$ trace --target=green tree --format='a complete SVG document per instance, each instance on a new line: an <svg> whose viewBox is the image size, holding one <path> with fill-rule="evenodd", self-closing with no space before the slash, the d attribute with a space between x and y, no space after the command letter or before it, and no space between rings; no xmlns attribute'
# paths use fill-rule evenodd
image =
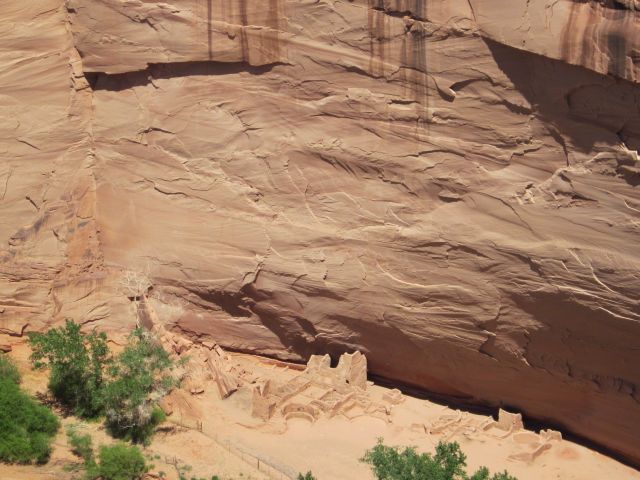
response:
<svg viewBox="0 0 640 480"><path fill-rule="evenodd" d="M466 474L464 467L466 467L466 455L462 452L458 443L457 442L447 443L439 442L436 447L436 452L433 458L434 461L442 471L445 479L465 478Z"/></svg>
<svg viewBox="0 0 640 480"><path fill-rule="evenodd" d="M50 367L49 388L57 400L71 408L77 415L87 418L105 415L109 431L115 436L138 442L147 442L156 426L165 419L164 413L157 406L157 402L177 384L173 374L174 363L159 343L147 332L141 329L133 330L127 345L121 353L114 357L110 355L105 334L94 332L83 334L79 325L68 319L65 326L52 329L45 333L31 333L29 339L33 351L31 359L36 368Z"/></svg>
<svg viewBox="0 0 640 480"><path fill-rule="evenodd" d="M21 390L14 375L0 377L0 461L10 463L43 463L48 460L51 450L51 442L59 427L58 419L49 409L41 405Z"/></svg>
<svg viewBox="0 0 640 480"><path fill-rule="evenodd" d="M376 446L366 452L361 461L370 465L374 474L378 480L517 480L506 472L490 476L488 469L482 467L470 477L465 473L466 457L456 442L450 443L440 442L436 447L436 452L433 456L427 453L420 454L412 447L391 447L384 445L380 439Z"/></svg>
<svg viewBox="0 0 640 480"><path fill-rule="evenodd" d="M129 343L108 368L108 381L102 391L102 400L107 418L107 424L111 432L116 436L138 442L146 442L158 424L165 419L164 413L157 407L157 403L176 383L172 374L173 363L166 351L148 333L141 329L136 329L130 337Z"/></svg>
<svg viewBox="0 0 640 480"><path fill-rule="evenodd" d="M29 333L29 341L33 352L31 358L33 365L37 368L50 367L50 374L48 388L56 399L74 411L78 416L89 418L98 416L102 410L99 393L104 383L104 368L109 363L110 358L106 334L94 331L88 334L83 334L79 325L68 319L64 327L54 328L45 333Z"/></svg>
<svg viewBox="0 0 640 480"><path fill-rule="evenodd" d="M20 383L20 375L16 365L8 355L4 354L0 354L0 381L7 380L13 383L18 384Z"/></svg>

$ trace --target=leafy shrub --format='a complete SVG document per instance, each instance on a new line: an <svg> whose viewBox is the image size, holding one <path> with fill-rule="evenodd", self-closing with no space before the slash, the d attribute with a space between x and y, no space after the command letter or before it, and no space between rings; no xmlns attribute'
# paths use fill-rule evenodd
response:
<svg viewBox="0 0 640 480"><path fill-rule="evenodd" d="M311 471L309 471L305 474L299 473L297 479L298 480L316 480L316 479L315 475L314 477Z"/></svg>
<svg viewBox="0 0 640 480"><path fill-rule="evenodd" d="M91 435L87 434L82 435L77 432L75 427L69 427L67 430L67 436L69 443L72 448L72 452L82 458L85 462L85 464L90 463L94 461L94 453Z"/></svg>
<svg viewBox="0 0 640 480"><path fill-rule="evenodd" d="M106 334L93 331L89 334L83 334L79 325L68 319L64 327L54 328L45 333L29 333L29 341L33 351L31 359L36 368L43 368L47 366L51 369L48 388L56 399L73 410L78 416L89 418L99 416L102 411L99 392L104 382L103 374L105 365L109 363L109 353Z"/></svg>
<svg viewBox="0 0 640 480"><path fill-rule="evenodd" d="M118 443L113 445L100 447L99 456L99 463L89 462L86 478L92 480L99 478L102 480L136 480L141 479L148 470L144 457L138 447L134 446L129 446L123 443Z"/></svg>
<svg viewBox="0 0 640 480"><path fill-rule="evenodd" d="M10 374L0 379L0 461L11 463L43 463L48 460L51 450L51 441L58 429L59 423L55 415L47 408L39 404L27 394L23 392L15 381L15 375Z"/></svg>
<svg viewBox="0 0 640 480"><path fill-rule="evenodd" d="M402 448L385 446L380 439L374 448L366 452L361 461L370 465L374 474L378 480L517 480L506 472L490 476L488 469L482 467L470 477L465 473L466 457L456 442L450 443L440 442L436 447L436 452L433 456L426 453L418 454L413 446Z"/></svg>
<svg viewBox="0 0 640 480"><path fill-rule="evenodd" d="M84 480L136 480L141 478L149 469L141 452L137 447L119 443L113 445L100 447L98 458L100 462L96 462L91 435L79 435L73 426L67 430L68 439L74 453L83 459L85 472Z"/></svg>
<svg viewBox="0 0 640 480"><path fill-rule="evenodd" d="M110 430L115 436L138 442L147 442L158 424L165 420L164 412L156 406L157 401L169 391L176 383L171 374L173 363L166 351L147 333L137 328L131 335L129 343L108 369L109 380L102 391L102 400L107 418L107 424Z"/></svg>
<svg viewBox="0 0 640 480"><path fill-rule="evenodd" d="M20 375L18 370L15 364L9 356L5 354L0 354L0 381L7 380L15 384L20 384Z"/></svg>

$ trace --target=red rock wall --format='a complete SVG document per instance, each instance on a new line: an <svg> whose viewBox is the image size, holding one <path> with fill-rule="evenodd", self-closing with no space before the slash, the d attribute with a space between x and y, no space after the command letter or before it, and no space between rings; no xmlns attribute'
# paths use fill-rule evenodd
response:
<svg viewBox="0 0 640 480"><path fill-rule="evenodd" d="M130 299L146 291L166 326L233 348L291 359L360 349L375 374L474 402L507 406L573 431L640 463L637 439L640 422L639 190L640 92L638 85L638 10L633 2L453 0L445 1L195 1L45 0L34 5L9 0L0 22L2 160L0 164L0 331L16 338L26 328L37 328L68 317L122 334L136 321Z"/></svg>

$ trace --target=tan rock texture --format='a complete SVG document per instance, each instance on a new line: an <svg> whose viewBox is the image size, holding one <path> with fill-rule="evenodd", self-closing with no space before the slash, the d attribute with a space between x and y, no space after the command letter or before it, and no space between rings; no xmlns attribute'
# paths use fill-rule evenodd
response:
<svg viewBox="0 0 640 480"><path fill-rule="evenodd" d="M67 0L4 0L0 23L0 328L7 346L27 329L38 329L67 317L120 334L135 324L140 300L145 297L166 327L227 348L297 360L324 353L364 352L373 374L472 402L504 406L575 432L640 464L640 300L640 85L640 9L634 0L397 0L393 1L331 0Z"/></svg>

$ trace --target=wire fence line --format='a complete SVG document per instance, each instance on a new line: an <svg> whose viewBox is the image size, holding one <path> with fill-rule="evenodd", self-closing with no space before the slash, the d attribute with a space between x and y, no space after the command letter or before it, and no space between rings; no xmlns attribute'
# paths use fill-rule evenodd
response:
<svg viewBox="0 0 640 480"><path fill-rule="evenodd" d="M212 435L204 432L204 426L202 420L194 419L175 418L169 420L180 426L203 433L209 438L213 440L221 447L225 449L229 453L260 472L265 474L270 478L276 480L294 480L298 477L294 470L286 466L278 465L274 462L250 453L246 450L233 442L230 439L221 437L216 434ZM176 457L165 457L165 463L173 465L177 465L178 462Z"/></svg>

